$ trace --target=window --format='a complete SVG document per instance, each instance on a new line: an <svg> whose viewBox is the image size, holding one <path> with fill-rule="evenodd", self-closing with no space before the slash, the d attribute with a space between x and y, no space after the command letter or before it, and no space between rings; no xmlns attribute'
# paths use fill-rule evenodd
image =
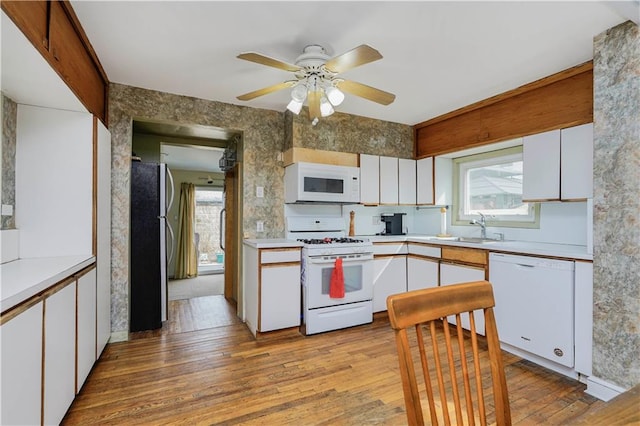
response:
<svg viewBox="0 0 640 426"><path fill-rule="evenodd" d="M537 203L527 203L522 201L522 180L523 174L522 145L502 150L468 156L454 159L454 192L453 225L466 225L473 219L478 219L480 213L486 216L488 226L519 227L539 228L539 208Z"/></svg>

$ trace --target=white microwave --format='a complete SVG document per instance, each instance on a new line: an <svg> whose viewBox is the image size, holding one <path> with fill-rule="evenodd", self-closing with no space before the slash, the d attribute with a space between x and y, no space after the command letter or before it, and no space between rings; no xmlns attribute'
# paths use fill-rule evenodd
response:
<svg viewBox="0 0 640 426"><path fill-rule="evenodd" d="M326 203L360 203L359 167L342 166L314 163L298 162L285 167L285 203L321 202Z"/></svg>

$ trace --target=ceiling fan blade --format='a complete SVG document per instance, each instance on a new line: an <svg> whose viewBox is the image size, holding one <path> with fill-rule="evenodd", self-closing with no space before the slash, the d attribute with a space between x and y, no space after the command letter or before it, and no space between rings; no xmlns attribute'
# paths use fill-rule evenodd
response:
<svg viewBox="0 0 640 426"><path fill-rule="evenodd" d="M268 66L280 69L287 71L294 72L301 70L301 67L291 64L272 58L263 55L255 52L246 52L238 55L237 58L249 61Z"/></svg>
<svg viewBox="0 0 640 426"><path fill-rule="evenodd" d="M356 67L362 65L381 59L382 55L375 49L367 45L363 44L347 52L328 60L325 64L325 68L329 71L335 73L341 73Z"/></svg>
<svg viewBox="0 0 640 426"><path fill-rule="evenodd" d="M307 100L308 100L309 112L310 119L319 118L321 117L320 104L321 95L322 95L321 91L314 90L309 92Z"/></svg>
<svg viewBox="0 0 640 426"><path fill-rule="evenodd" d="M277 84L270 86L254 91L238 96L237 97L238 100L247 101L255 98L261 96L277 91L285 89L292 86L298 82L295 80L290 80L282 83Z"/></svg>
<svg viewBox="0 0 640 426"><path fill-rule="evenodd" d="M395 95L357 82L346 80L340 80L337 84L337 86L340 90L372 101L384 105L390 105L395 99Z"/></svg>

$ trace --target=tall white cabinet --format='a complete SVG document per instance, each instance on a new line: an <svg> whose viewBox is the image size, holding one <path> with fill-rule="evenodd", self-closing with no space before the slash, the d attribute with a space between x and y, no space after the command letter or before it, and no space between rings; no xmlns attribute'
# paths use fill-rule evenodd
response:
<svg viewBox="0 0 640 426"><path fill-rule="evenodd" d="M107 128L100 121L96 119L97 131L96 151L97 159L96 163L97 167L97 199L96 214L97 218L96 241L96 279L97 283L96 292L96 355L99 357L110 337L111 329L110 313L111 309L111 135Z"/></svg>

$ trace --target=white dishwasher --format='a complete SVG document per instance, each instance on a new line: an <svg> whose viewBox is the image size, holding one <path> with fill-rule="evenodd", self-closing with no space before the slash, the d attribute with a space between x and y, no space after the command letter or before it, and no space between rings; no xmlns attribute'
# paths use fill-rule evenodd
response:
<svg viewBox="0 0 640 426"><path fill-rule="evenodd" d="M489 280L493 286L496 305L494 309L500 341L515 347L568 367L573 367L574 363L574 262L536 257L489 253Z"/></svg>

